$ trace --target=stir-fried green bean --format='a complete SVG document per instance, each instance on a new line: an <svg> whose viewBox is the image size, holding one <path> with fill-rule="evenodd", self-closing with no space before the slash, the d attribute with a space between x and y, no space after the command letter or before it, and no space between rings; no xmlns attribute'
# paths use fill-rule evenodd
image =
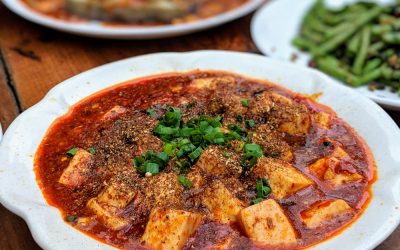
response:
<svg viewBox="0 0 400 250"><path fill-rule="evenodd" d="M333 10L326 7L324 0L317 0L304 18L299 35L293 40L293 44L300 49L311 53L313 65L328 74L354 87L376 82L382 83L392 88L395 92L400 93L400 0L396 0L395 5L384 6L374 3L360 2L346 6L338 10Z"/></svg>

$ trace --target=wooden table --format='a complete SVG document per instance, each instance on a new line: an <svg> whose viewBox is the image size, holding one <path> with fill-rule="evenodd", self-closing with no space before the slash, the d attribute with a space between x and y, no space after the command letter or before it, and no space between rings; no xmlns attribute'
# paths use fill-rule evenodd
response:
<svg viewBox="0 0 400 250"><path fill-rule="evenodd" d="M13 14L0 3L0 121L5 130L17 115L36 103L55 85L66 79L96 66L124 58L149 53L167 51L185 51L211 49L229 50L259 53L252 42L249 29L251 16L246 17L214 29L195 34L177 38L148 41L115 41L86 38L65 34L50 30L28 22ZM0 205L0 250L14 250L41 249L34 241L26 224L22 219L8 211ZM400 249L400 227L384 243L376 249L382 250L391 250ZM399 125L400 123L400 113L387 111Z"/></svg>

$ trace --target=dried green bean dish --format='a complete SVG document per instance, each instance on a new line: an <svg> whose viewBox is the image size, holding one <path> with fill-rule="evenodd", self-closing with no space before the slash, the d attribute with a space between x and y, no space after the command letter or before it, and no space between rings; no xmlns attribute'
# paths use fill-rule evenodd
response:
<svg viewBox="0 0 400 250"><path fill-rule="evenodd" d="M305 15L301 28L297 37L293 39L293 45L311 54L310 66L315 67L353 87L368 85L370 90L383 89L387 86L394 92L400 94L400 0L391 5L381 5L369 2L358 2L336 10L329 9L322 0L318 0Z"/></svg>

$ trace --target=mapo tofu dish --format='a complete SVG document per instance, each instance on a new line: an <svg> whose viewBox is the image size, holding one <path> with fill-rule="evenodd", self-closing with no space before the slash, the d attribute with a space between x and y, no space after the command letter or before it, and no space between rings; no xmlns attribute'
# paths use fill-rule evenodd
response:
<svg viewBox="0 0 400 250"><path fill-rule="evenodd" d="M44 138L35 156L35 170L39 184L48 203L59 209L66 223L95 239L122 249L299 249L319 243L342 231L359 217L368 204L371 196L370 188L374 180L375 168L371 152L356 132L329 108L316 102L316 97L297 94L269 82L251 79L225 72L195 71L187 73L172 73L140 79L118 85L89 97L73 106L69 112L55 121Z"/></svg>
<svg viewBox="0 0 400 250"><path fill-rule="evenodd" d="M23 0L28 6L41 13L50 16L60 19L72 21L95 20L108 21L113 23L126 24L145 24L149 25L176 24L194 21L217 15L231 10L240 6L249 0L153 0Z"/></svg>

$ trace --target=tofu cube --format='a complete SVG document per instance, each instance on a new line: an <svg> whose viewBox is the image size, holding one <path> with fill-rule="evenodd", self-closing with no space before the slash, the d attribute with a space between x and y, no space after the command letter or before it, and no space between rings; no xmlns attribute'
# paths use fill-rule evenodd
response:
<svg viewBox="0 0 400 250"><path fill-rule="evenodd" d="M87 179L87 175L90 169L90 162L95 156L83 149L78 149L78 150L71 160L67 168L63 172L58 182L70 188L75 188L83 184Z"/></svg>
<svg viewBox="0 0 400 250"><path fill-rule="evenodd" d="M192 81L191 86L202 89L206 88L207 89L214 89L216 88L218 84L234 84L235 82L235 78L230 76L225 76L221 77L216 77L202 78L196 79Z"/></svg>
<svg viewBox="0 0 400 250"><path fill-rule="evenodd" d="M101 223L112 230L119 230L123 228L128 225L129 222L125 219L121 217L115 216L116 209L114 207L99 203L96 199L90 199L87 204L87 206L97 217Z"/></svg>
<svg viewBox="0 0 400 250"><path fill-rule="evenodd" d="M268 182L272 190L272 193L276 198L281 199L289 196L295 193L300 190L306 188L314 183L307 177L290 164L284 161L276 159L263 157L259 160L257 164L253 170L253 174L258 178L265 178Z"/></svg>
<svg viewBox="0 0 400 250"><path fill-rule="evenodd" d="M337 147L334 151L331 156L322 158L308 166L310 173L322 180L326 180L332 187L336 188L342 185L358 181L364 179L360 174L356 172L352 173L348 172L340 172L336 171L342 159L350 159L349 155L341 147Z"/></svg>
<svg viewBox="0 0 400 250"><path fill-rule="evenodd" d="M240 218L241 224L245 232L250 239L271 246L291 246L297 244L296 234L289 220L280 206L274 199L269 199L246 208L240 212Z"/></svg>
<svg viewBox="0 0 400 250"><path fill-rule="evenodd" d="M278 131L293 135L299 134L303 134L307 133L311 125L311 121L309 113L307 107L302 104L296 102L282 95L276 93L272 93L271 96L274 103L274 110L276 113L277 119L282 121L281 122L278 128Z"/></svg>
<svg viewBox="0 0 400 250"><path fill-rule="evenodd" d="M335 148L331 156L336 158L340 160L343 159L350 157L348 154L342 147L339 146Z"/></svg>
<svg viewBox="0 0 400 250"><path fill-rule="evenodd" d="M292 135L299 134L303 134L307 133L310 126L310 119L307 113L297 113L291 117L291 120L286 122L281 123L279 127L279 131L287 133Z"/></svg>
<svg viewBox="0 0 400 250"><path fill-rule="evenodd" d="M222 177L239 177L242 172L242 168L240 165L240 159L238 155L234 154L227 158L223 156L222 151L218 146L213 145L204 150L195 166L197 168L201 170L205 173L211 175Z"/></svg>
<svg viewBox="0 0 400 250"><path fill-rule="evenodd" d="M137 195L136 191L129 188L122 184L115 183L105 188L96 198L91 198L87 204L88 209L91 210L104 225L113 230L118 230L126 226L129 222L124 218L120 217L116 215L118 211L125 208L133 199Z"/></svg>
<svg viewBox="0 0 400 250"><path fill-rule="evenodd" d="M320 127L324 129L329 129L331 123L331 119L330 114L329 114L325 112L317 112L312 115L312 116L315 123Z"/></svg>
<svg viewBox="0 0 400 250"><path fill-rule="evenodd" d="M277 134L273 132L268 129L265 129L266 126L262 125L257 127L257 129L252 138L253 143L259 144L262 148L265 155L280 159L288 162L292 161L294 157L292 151L291 147Z"/></svg>
<svg viewBox="0 0 400 250"><path fill-rule="evenodd" d="M231 194L231 192L225 187L223 183L219 181L215 181L210 187L208 187L204 193L202 200L202 204L210 211L214 219L224 224L231 224L237 222L237 217L240 211L242 210L243 206L242 202Z"/></svg>
<svg viewBox="0 0 400 250"><path fill-rule="evenodd" d="M339 199L337 200L331 200L319 202L312 205L311 208L305 211L301 212L301 217L304 224L309 228L316 228L323 225L323 223L332 219L340 215L347 213L353 213L353 209L343 200Z"/></svg>
<svg viewBox="0 0 400 250"><path fill-rule="evenodd" d="M144 233L141 240L149 247L156 250L179 250L183 248L188 238L194 234L201 222L203 217L201 214L188 212L187 211L170 209L166 210L157 208L152 211Z"/></svg>
<svg viewBox="0 0 400 250"><path fill-rule="evenodd" d="M115 106L104 114L102 118L102 120L112 120L125 113L128 111L126 108L116 105L118 106Z"/></svg>
<svg viewBox="0 0 400 250"><path fill-rule="evenodd" d="M337 173L334 171L335 167L331 165L333 164L331 163L328 164L332 167L329 167L327 170L324 175L324 180L326 180L335 188L345 184L356 182L363 179L361 175L356 172L357 173L349 173L345 172L341 173ZM327 161L333 162L331 161L335 159L336 158L332 158ZM334 164L338 164L339 162L338 161Z"/></svg>

